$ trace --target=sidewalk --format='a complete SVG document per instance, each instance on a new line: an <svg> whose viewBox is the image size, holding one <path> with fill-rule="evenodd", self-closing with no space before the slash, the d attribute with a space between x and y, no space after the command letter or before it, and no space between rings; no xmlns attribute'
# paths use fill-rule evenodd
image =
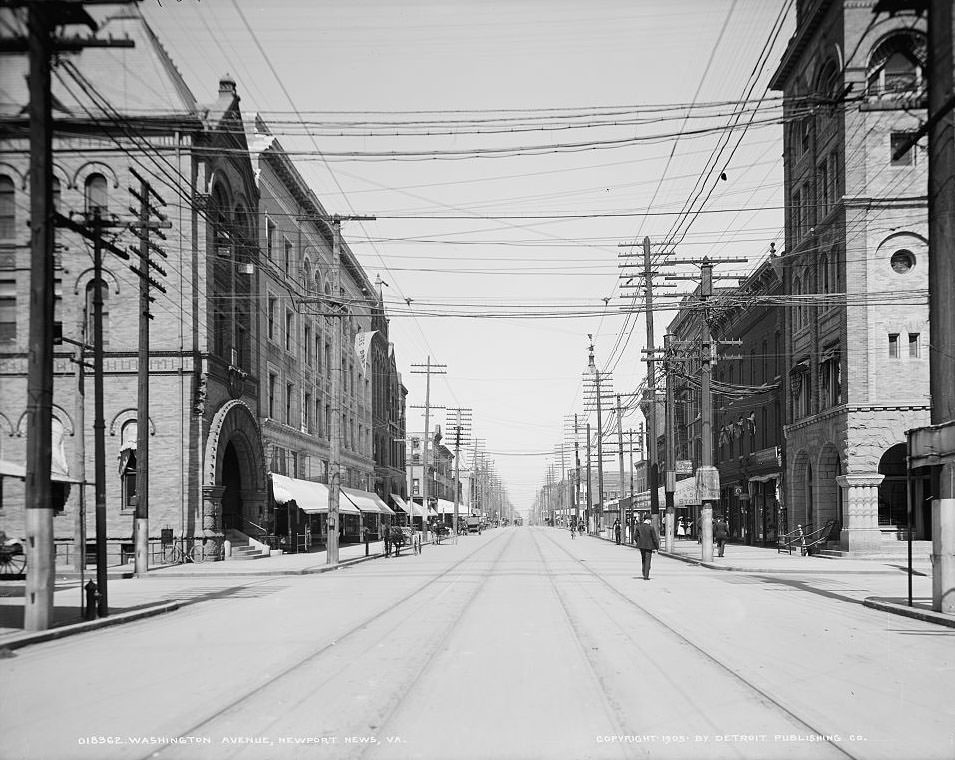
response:
<svg viewBox="0 0 955 760"><path fill-rule="evenodd" d="M718 557L715 547L711 563L702 561L702 546L693 539L676 539L670 552L661 549L659 555L716 570L773 576L775 581L811 592L860 604L870 608L955 628L955 615L932 611L932 586L930 557L913 555L912 606L908 606L907 558L903 553L897 557L873 559L832 559L779 552L773 547L767 547L727 544L722 558ZM637 551L633 545L625 543L620 546ZM600 536L601 540L612 542L611 538Z"/></svg>
<svg viewBox="0 0 955 760"><path fill-rule="evenodd" d="M170 612L186 605L231 595L250 583L250 578L261 578L263 583L277 577L328 572L381 557L383 553L383 542L369 542L367 558L364 543L340 547L338 566L327 566L325 551L302 554L287 554L246 561L229 561L152 567L144 577L132 577L132 565L109 567L107 586L110 613L108 617L87 621L82 618L84 597L78 575L69 572L58 573L55 584L53 625L46 631L28 632L23 630L24 581L0 581L0 652L96 629ZM87 572L84 582L95 578L95 567Z"/></svg>

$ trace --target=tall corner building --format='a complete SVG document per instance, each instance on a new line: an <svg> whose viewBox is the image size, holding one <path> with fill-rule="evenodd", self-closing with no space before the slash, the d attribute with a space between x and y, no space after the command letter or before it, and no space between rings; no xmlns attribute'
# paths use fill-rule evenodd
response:
<svg viewBox="0 0 955 760"><path fill-rule="evenodd" d="M900 536L906 520L905 430L929 423L929 331L927 297L927 159L923 143L910 146L909 136L926 117L926 41L924 19L912 14L874 14L876 0L798 0L796 29L770 85L784 96L785 130L786 250L783 273L787 305L785 319L785 493L789 531L798 525L836 523L842 549L851 553L875 553ZM930 538L931 523L926 499L928 486L923 480L913 488L915 538Z"/></svg>

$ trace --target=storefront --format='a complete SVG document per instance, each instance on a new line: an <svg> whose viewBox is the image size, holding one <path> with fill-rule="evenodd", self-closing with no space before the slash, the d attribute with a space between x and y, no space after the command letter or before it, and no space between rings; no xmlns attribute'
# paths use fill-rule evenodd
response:
<svg viewBox="0 0 955 760"><path fill-rule="evenodd" d="M316 548L323 548L327 544L329 487L323 483L292 478L270 473L274 505L273 510L272 531L275 535L277 547L293 552L309 551ZM382 519L391 519L395 513L375 494L356 489L341 487L339 495L339 541L344 544L361 542L366 538L362 528L368 528L369 540L376 540L380 535Z"/></svg>

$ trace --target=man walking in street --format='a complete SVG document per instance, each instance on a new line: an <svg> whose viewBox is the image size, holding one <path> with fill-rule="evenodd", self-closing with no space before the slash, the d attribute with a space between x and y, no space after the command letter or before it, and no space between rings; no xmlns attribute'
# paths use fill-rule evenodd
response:
<svg viewBox="0 0 955 760"><path fill-rule="evenodd" d="M721 515L714 525L713 532L714 540L718 549L718 557L723 557L724 555L725 544L728 538L729 533L727 521Z"/></svg>
<svg viewBox="0 0 955 760"><path fill-rule="evenodd" d="M654 550L658 550L660 546L660 539L659 534L653 525L649 516L644 521L636 526L636 544L641 553L643 580L649 580L652 555Z"/></svg>
<svg viewBox="0 0 955 760"><path fill-rule="evenodd" d="M618 517L614 522L613 527L613 531L616 545L621 545L621 525Z"/></svg>

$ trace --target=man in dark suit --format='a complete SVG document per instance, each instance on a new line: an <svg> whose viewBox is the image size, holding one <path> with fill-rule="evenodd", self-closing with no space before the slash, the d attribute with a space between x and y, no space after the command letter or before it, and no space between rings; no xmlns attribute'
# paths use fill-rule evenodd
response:
<svg viewBox="0 0 955 760"><path fill-rule="evenodd" d="M660 545L660 539L659 534L652 524L648 516L642 523L637 524L636 529L636 544L641 553L642 563L642 572L644 580L649 580L652 555L653 551L659 549Z"/></svg>

